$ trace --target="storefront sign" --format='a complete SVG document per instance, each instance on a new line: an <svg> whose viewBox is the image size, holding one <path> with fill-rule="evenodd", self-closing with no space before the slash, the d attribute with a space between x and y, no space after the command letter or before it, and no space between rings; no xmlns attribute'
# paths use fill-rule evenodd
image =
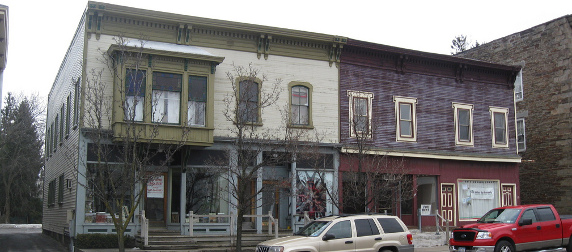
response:
<svg viewBox="0 0 572 252"><path fill-rule="evenodd" d="M421 208L421 215L424 216L430 215L431 209L431 205L423 205L422 203Z"/></svg>
<svg viewBox="0 0 572 252"><path fill-rule="evenodd" d="M159 176L155 178L149 181L148 180L147 189L147 198L164 198L164 176Z"/></svg>
<svg viewBox="0 0 572 252"><path fill-rule="evenodd" d="M470 190L472 199L494 199L494 188L473 188L471 189Z"/></svg>

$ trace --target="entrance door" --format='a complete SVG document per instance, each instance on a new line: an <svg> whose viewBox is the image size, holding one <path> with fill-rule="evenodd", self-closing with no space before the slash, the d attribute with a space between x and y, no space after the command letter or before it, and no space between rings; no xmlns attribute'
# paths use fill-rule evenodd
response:
<svg viewBox="0 0 572 252"><path fill-rule="evenodd" d="M288 210L289 197L288 188L285 187L290 185L283 181L267 180L263 182L265 189L262 193L262 214L266 215L271 211L273 217L278 219L279 227L285 229L288 225L286 218L288 214Z"/></svg>
<svg viewBox="0 0 572 252"><path fill-rule="evenodd" d="M449 220L450 226L456 226L455 209L455 184L441 183L441 216L445 219ZM443 219L441 225L445 225L445 221Z"/></svg>
<svg viewBox="0 0 572 252"><path fill-rule="evenodd" d="M165 226L166 212L166 190L167 186L166 173L161 173L152 180L148 181L145 202L145 215L147 219L149 219L151 226Z"/></svg>
<svg viewBox="0 0 572 252"><path fill-rule="evenodd" d="M516 205L516 199L515 189L516 185L512 184L502 184L502 203L501 201L502 206L512 206Z"/></svg>

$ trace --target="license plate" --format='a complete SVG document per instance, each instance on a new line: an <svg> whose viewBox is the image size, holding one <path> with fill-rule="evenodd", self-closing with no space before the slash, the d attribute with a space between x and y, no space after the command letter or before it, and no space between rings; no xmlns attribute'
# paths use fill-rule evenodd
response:
<svg viewBox="0 0 572 252"><path fill-rule="evenodd" d="M467 248L463 247L458 247L458 251L461 252L465 252L465 249Z"/></svg>

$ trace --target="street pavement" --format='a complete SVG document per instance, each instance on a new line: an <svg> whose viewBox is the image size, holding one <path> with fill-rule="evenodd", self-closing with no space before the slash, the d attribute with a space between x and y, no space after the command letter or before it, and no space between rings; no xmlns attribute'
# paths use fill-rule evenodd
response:
<svg viewBox="0 0 572 252"><path fill-rule="evenodd" d="M0 251L7 252L64 252L68 250L56 240L42 233L41 225L28 225L6 224L0 224Z"/></svg>
<svg viewBox="0 0 572 252"><path fill-rule="evenodd" d="M13 252L65 252L70 250L54 239L46 235L42 234L41 225L22 225L0 224L0 251ZM445 232L421 232L418 230L411 230L413 237L413 242L416 252L448 252L448 247L446 244L446 236ZM114 252L118 249L85 249L79 251L88 252ZM147 252L137 248L125 250L131 252ZM550 250L553 252L565 252L564 248L557 250Z"/></svg>

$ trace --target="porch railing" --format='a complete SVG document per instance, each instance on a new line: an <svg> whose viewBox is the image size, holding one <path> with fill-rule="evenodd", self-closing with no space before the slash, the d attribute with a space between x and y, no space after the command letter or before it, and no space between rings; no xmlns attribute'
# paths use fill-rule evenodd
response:
<svg viewBox="0 0 572 252"><path fill-rule="evenodd" d="M214 219L219 220L222 218L228 218L230 236L234 236L235 234L237 215L232 212L229 214L205 215L200 215L196 214L195 215L193 211L189 211L189 236L195 236L194 231L195 221L202 218L207 219L216 218ZM272 212L270 210L267 215L245 215L242 217L253 218L268 218L268 235L272 235L274 228L274 234L275 238L278 238L278 220L272 216ZM259 233L263 230L257 230ZM204 225L209 225L205 223Z"/></svg>
<svg viewBox="0 0 572 252"><path fill-rule="evenodd" d="M446 238L446 242L448 245L449 239L449 234L450 236L449 227L449 220L439 215L438 210L435 210L436 219L435 217L436 223L436 234L439 235L439 230L443 231L440 227L439 223L439 219L440 219L445 222L445 226L446 230L445 229Z"/></svg>
<svg viewBox="0 0 572 252"><path fill-rule="evenodd" d="M149 229L149 221L145 216L145 211L143 210L141 214L141 237L143 240L145 246L148 246L149 234L148 235Z"/></svg>

